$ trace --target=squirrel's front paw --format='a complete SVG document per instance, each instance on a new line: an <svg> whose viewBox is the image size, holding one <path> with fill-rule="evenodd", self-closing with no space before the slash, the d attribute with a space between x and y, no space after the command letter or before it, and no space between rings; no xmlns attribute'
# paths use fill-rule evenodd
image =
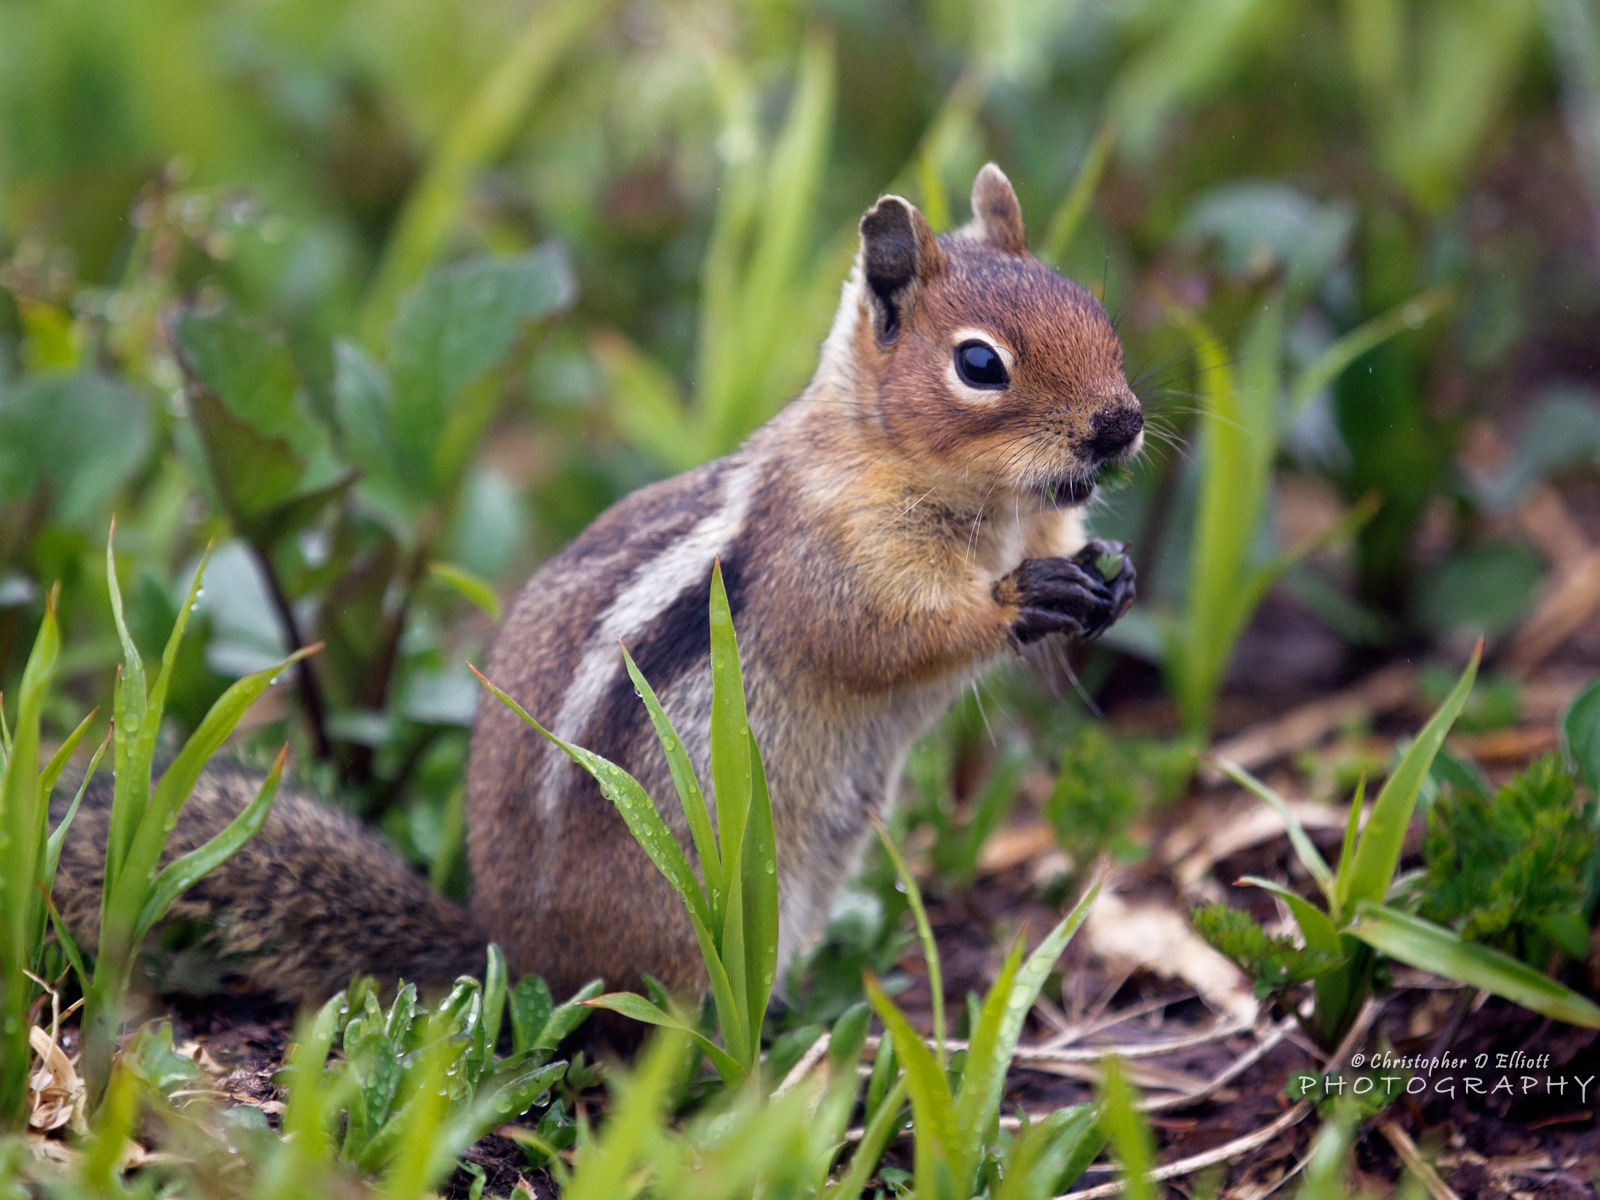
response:
<svg viewBox="0 0 1600 1200"><path fill-rule="evenodd" d="M1124 545L1094 539L1071 558L1060 557L1028 559L996 585L996 599L1015 605L1017 612L1010 630L1017 643L1028 644L1055 632L1087 641L1097 637L1124 613L1135 598L1135 570Z"/></svg>

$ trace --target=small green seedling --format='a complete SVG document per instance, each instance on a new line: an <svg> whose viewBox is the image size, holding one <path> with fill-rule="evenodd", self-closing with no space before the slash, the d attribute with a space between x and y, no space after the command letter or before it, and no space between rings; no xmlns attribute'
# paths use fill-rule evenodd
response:
<svg viewBox="0 0 1600 1200"><path fill-rule="evenodd" d="M5 868L0 884L0 1131L25 1127L29 1106L27 1082L34 1005L41 992L36 980L43 977L48 898L68 826L106 747L104 743L97 750L70 809L53 833L48 830L49 799L53 786L90 726L94 712L76 727L46 764L40 766L42 714L59 659L60 641L56 612L59 590L52 590L46 602L45 614L22 677L14 728L7 725L0 709L0 852Z"/></svg>
<svg viewBox="0 0 1600 1200"><path fill-rule="evenodd" d="M525 722L564 751L595 778L603 794L615 804L635 838L679 894L698 939L712 993L722 1044L717 1045L682 1018L633 993L614 993L588 1000L590 1006L609 1009L645 1023L686 1029L731 1087L753 1078L760 1063L762 1025L776 978L778 933L777 856L767 784L759 750L749 726L735 634L719 563L713 570L710 593L712 700L710 755L716 810L715 830L699 779L684 745L645 678L624 648L626 667L650 713L686 816L704 885L643 786L623 769L548 732L511 697L479 674L486 687Z"/></svg>
<svg viewBox="0 0 1600 1200"><path fill-rule="evenodd" d="M1024 961L1022 943L1014 945L989 993L977 1010L957 1084L953 1090L945 1054L939 959L914 876L885 834L879 831L918 919L935 1003L935 1048L930 1050L902 1012L870 975L866 979L867 996L892 1042L912 1108L915 1137L916 1194L967 1198L978 1194L993 1138L1006 1077L1027 1017L1047 979L1098 895L1098 880ZM1076 1159L1078 1147L1093 1136L1088 1124L1070 1124L1057 1132L1067 1144L1059 1148L1063 1162Z"/></svg>
<svg viewBox="0 0 1600 1200"><path fill-rule="evenodd" d="M1338 1044L1373 989L1379 954L1496 994L1551 1018L1600 1029L1600 1007L1517 959L1419 917L1388 901L1412 813L1434 760L1470 692L1482 652L1481 643L1451 693L1410 746L1380 792L1362 829L1363 790L1358 788L1352 803L1337 872L1331 869L1283 798L1261 781L1228 762L1218 762L1219 769L1271 806L1285 823L1295 853L1322 893L1325 907L1320 907L1284 886L1254 875L1240 881L1268 890L1288 906L1307 947L1334 962L1313 976L1316 1001L1310 1032L1326 1046Z"/></svg>
<svg viewBox="0 0 1600 1200"><path fill-rule="evenodd" d="M147 690L145 667L126 625L116 571L112 529L105 554L112 611L125 658L115 689L114 790L109 825L97 955L91 972L78 971L85 981L81 1061L92 1104L99 1101L110 1079L119 1023L136 956L149 933L183 892L235 853L264 824L287 757L286 745L251 803L214 839L163 867L159 864L168 838L205 765L225 741L251 704L290 666L318 650L315 646L296 651L282 662L238 680L223 693L154 783L152 775L168 688L186 625L197 600L209 552L202 558L168 640L156 678Z"/></svg>

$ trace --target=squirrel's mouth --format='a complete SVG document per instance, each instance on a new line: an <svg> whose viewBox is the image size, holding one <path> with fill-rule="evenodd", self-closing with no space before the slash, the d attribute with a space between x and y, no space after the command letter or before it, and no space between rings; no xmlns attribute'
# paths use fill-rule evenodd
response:
<svg viewBox="0 0 1600 1200"><path fill-rule="evenodd" d="M1094 493L1095 483L1091 480L1084 480L1064 478L1047 482L1037 490L1046 502L1056 507L1075 507L1086 503Z"/></svg>

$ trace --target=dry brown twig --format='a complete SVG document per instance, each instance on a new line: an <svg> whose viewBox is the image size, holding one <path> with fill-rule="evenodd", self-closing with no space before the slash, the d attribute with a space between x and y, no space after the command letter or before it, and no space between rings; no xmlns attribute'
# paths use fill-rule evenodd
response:
<svg viewBox="0 0 1600 1200"><path fill-rule="evenodd" d="M1303 1120L1314 1108L1310 1101L1302 1100L1267 1125L1215 1148L1156 1168L1150 1172L1150 1180L1158 1182L1195 1173L1208 1167L1222 1164L1267 1144ZM1369 1000L1349 1032L1332 1054L1321 1064L1324 1072L1343 1062L1366 1035L1381 1009L1381 1003ZM1054 1200L1097 1200L1120 1193L1124 1187L1124 1180L1114 1181L1067 1193Z"/></svg>

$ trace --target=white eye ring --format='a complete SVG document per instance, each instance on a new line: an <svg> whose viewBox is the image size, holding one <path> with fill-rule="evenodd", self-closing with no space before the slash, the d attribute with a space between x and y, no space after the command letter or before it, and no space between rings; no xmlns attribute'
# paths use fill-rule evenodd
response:
<svg viewBox="0 0 1600 1200"><path fill-rule="evenodd" d="M1005 391L1004 387L974 387L961 378L955 363L955 349L967 343L979 343L994 351L1004 365L1008 378L1014 375L1016 355L989 331L969 327L955 330L951 336L951 353L947 356L945 372L946 382L953 394L974 405L989 405Z"/></svg>

